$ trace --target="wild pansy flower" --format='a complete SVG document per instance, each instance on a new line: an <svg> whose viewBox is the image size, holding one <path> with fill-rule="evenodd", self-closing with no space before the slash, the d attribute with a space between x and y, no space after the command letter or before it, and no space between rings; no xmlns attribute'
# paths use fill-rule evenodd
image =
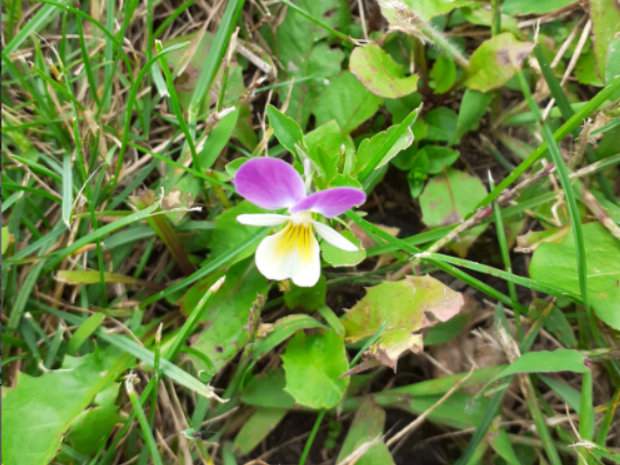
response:
<svg viewBox="0 0 620 465"><path fill-rule="evenodd" d="M334 246L346 251L356 251L357 247L331 227L313 218L313 213L329 218L333 218L365 202L366 196L362 190L348 187L338 187L307 194L303 181L299 173L289 164L279 159L267 157L262 157L246 161L237 172L233 183L238 194L259 207L270 210L287 209L287 214L270 213L238 215L237 219L240 223L253 226L273 226L286 224L280 231L263 239L256 250L255 257L257 268L266 278L276 280L292 279L294 284L304 287L312 287L318 282L321 270L319 245L315 236L315 232L324 240Z"/></svg>

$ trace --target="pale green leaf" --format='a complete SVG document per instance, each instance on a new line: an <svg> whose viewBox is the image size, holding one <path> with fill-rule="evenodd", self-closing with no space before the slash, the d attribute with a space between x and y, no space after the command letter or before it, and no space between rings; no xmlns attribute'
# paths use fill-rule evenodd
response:
<svg viewBox="0 0 620 465"><path fill-rule="evenodd" d="M352 462L357 465L393 465L394 461L383 439L385 419L385 411L373 402L370 398L366 398L362 402L356 413L335 463L341 463L347 458L360 457L356 460Z"/></svg>
<svg viewBox="0 0 620 465"><path fill-rule="evenodd" d="M411 276L399 281L387 281L367 289L366 295L351 308L341 319L345 328L347 341L354 342L379 334L378 341L371 346L370 351L379 361L388 366L395 368L398 357L408 350L419 351L422 347L422 336L418 333L422 328L430 326L438 321L446 321L456 315L463 305L463 295L452 290L439 281L429 276Z"/></svg>
<svg viewBox="0 0 620 465"><path fill-rule="evenodd" d="M418 76L414 74L407 76L403 67L392 59L392 57L387 53L377 44L371 43L369 44L355 48L351 55L349 62L349 69L362 83L366 88L376 95L387 98L398 98L410 94L417 89Z"/></svg>
<svg viewBox="0 0 620 465"><path fill-rule="evenodd" d="M229 362L245 345L249 341L252 321L256 321L262 307L262 300L269 288L269 283L256 269L252 259L248 259L235 265L227 272L224 284L208 301L203 311L202 319L205 323L205 329L194 337L191 347L196 351L192 353L192 359L199 368L205 370L207 376L213 376ZM188 315L203 295L201 284L199 282L196 292L192 292L193 298L187 298L183 300L183 309Z"/></svg>
<svg viewBox="0 0 620 465"><path fill-rule="evenodd" d="M608 49L620 31L620 5L617 0L589 0L590 13L590 17L592 21L592 27L594 47L594 53L596 60L598 74L601 78L605 76L608 56Z"/></svg>
<svg viewBox="0 0 620 465"><path fill-rule="evenodd" d="M419 198L423 222L430 227L444 226L460 222L475 209L478 204L486 195L486 189L479 179L464 172L451 169L444 174L434 177L428 182ZM457 242L450 245L461 255L465 255L469 246L484 230L484 225L472 229Z"/></svg>
<svg viewBox="0 0 620 465"><path fill-rule="evenodd" d="M262 407L257 409L243 424L240 430L237 434L234 441L234 447L241 455L245 455L249 453L259 445L269 434L274 429L275 429L287 413L287 409Z"/></svg>
<svg viewBox="0 0 620 465"><path fill-rule="evenodd" d="M328 330L308 335L302 332L297 333L290 341L282 357L286 380L286 392L292 395L296 402L303 406L318 409L328 409L337 406L343 397L349 382L349 377L343 376L349 368L346 351L343 339L334 330Z"/></svg>
<svg viewBox="0 0 620 465"><path fill-rule="evenodd" d="M550 13L561 9L573 4L577 0L546 0L542 1L538 0L505 0L502 4L502 11L507 14L514 15L540 15Z"/></svg>
<svg viewBox="0 0 620 465"><path fill-rule="evenodd" d="M620 287L618 283L620 279L620 242L598 223L589 223L582 225L587 259L587 288L590 302L596 315L604 322L616 330L620 330ZM574 295L579 295L578 275L576 271L576 250L572 234L566 234L555 242L544 242L535 251L530 264L530 276L541 283L548 284L567 291Z"/></svg>
<svg viewBox="0 0 620 465"><path fill-rule="evenodd" d="M3 400L2 429L3 433L2 448L3 462L8 465L47 465L56 454L65 433L99 393L112 386L117 377L128 367L131 359L124 355L109 351L102 353L95 353L79 358L65 357L65 364L61 369L49 371L37 378L21 373L15 387L5 390Z"/></svg>
<svg viewBox="0 0 620 465"><path fill-rule="evenodd" d="M366 251L357 237L349 231L344 230L340 233L348 239L359 248L354 252L346 251L332 245L325 241L321 243L322 258L333 267L349 267L354 266L362 262L366 257Z"/></svg>
<svg viewBox="0 0 620 465"><path fill-rule="evenodd" d="M421 105L408 114L401 122L362 141L359 147L355 162L355 170L358 174L359 179L363 181L369 177L372 172L381 168L387 164L403 150L411 146L414 140L413 132L411 128L418 116L421 109Z"/></svg>
<svg viewBox="0 0 620 465"><path fill-rule="evenodd" d="M333 119L337 121L343 132L348 134L376 113L381 103L382 99L369 92L351 72L343 72L332 79L329 85L316 100L313 110L317 120L318 126Z"/></svg>
<svg viewBox="0 0 620 465"><path fill-rule="evenodd" d="M485 41L475 50L470 59L470 64L465 82L466 87L483 92L501 87L513 77L520 68L522 63L529 55L533 47L532 43L519 41L510 33L506 32L493 37Z"/></svg>
<svg viewBox="0 0 620 465"><path fill-rule="evenodd" d="M296 121L289 116L283 113L272 105L268 105L266 111L270 125L273 129L276 137L282 146L286 148L289 152L294 154L296 150L296 145L301 144L303 140L303 133Z"/></svg>

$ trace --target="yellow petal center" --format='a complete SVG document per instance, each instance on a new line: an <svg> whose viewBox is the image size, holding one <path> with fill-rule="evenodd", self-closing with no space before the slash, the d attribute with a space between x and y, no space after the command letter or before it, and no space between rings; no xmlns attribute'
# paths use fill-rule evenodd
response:
<svg viewBox="0 0 620 465"><path fill-rule="evenodd" d="M292 221L287 223L277 244L276 253L281 256L288 255L294 252L296 252L299 258L303 261L309 260L311 258L312 248L312 241L311 241L313 232L311 223L307 222L294 222Z"/></svg>

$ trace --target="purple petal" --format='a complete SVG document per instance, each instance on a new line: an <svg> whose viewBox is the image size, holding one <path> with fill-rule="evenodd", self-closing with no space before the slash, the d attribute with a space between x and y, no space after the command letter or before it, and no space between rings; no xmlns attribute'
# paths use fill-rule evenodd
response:
<svg viewBox="0 0 620 465"><path fill-rule="evenodd" d="M250 160L243 164L237 172L234 181L235 188L238 194L258 206L267 209L276 209L293 206L306 196L303 180L296 170L289 164L279 159L267 157L262 157Z"/></svg>
<svg viewBox="0 0 620 465"><path fill-rule="evenodd" d="M354 188L342 187L320 191L310 195L299 202L290 211L295 212L310 210L321 214L329 218L337 216L356 206L363 204L366 199L365 193L361 190Z"/></svg>

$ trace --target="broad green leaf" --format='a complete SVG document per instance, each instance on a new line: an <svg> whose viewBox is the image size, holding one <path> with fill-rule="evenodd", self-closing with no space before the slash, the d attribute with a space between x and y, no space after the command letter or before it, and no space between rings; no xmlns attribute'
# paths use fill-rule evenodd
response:
<svg viewBox="0 0 620 465"><path fill-rule="evenodd" d="M470 65L467 71L466 87L483 92L501 87L513 77L520 68L523 61L530 54L534 44L519 41L510 33L502 33L485 41L475 50L470 59Z"/></svg>
<svg viewBox="0 0 620 465"><path fill-rule="evenodd" d="M355 151L355 146L350 136L343 133L339 125L334 119L307 133L304 137L308 157L311 159L316 170L315 183L319 188L326 188L334 178L338 175L340 167L346 158L353 158Z"/></svg>
<svg viewBox="0 0 620 465"><path fill-rule="evenodd" d="M362 402L356 413L335 463L341 463L346 459L359 458L350 462L359 465L394 465L394 460L382 438L384 433L385 417L385 411L373 402L371 398L366 398Z"/></svg>
<svg viewBox="0 0 620 465"><path fill-rule="evenodd" d="M289 309L294 309L299 308L307 310L315 310L325 305L325 302L327 290L327 285L325 277L321 276L318 282L312 287L300 287L293 285L284 294L284 302Z"/></svg>
<svg viewBox="0 0 620 465"><path fill-rule="evenodd" d="M269 288L270 284L256 269L252 259L248 259L233 266L226 274L226 280L221 288L211 298L206 304L202 318L205 323L205 329L194 337L192 344L192 359L197 366L207 372L207 376L213 376L229 362L245 345L249 341L252 328L252 322L256 321L261 310L264 297ZM183 302L183 309L188 315L201 296L199 293L199 298L194 301L186 298Z"/></svg>
<svg viewBox="0 0 620 465"><path fill-rule="evenodd" d="M461 294L452 290L439 281L429 276L411 276L399 281L387 281L367 289L367 294L340 318L345 328L347 341L354 342L379 334L378 340L370 347L370 353L382 363L395 369L398 358L408 350L419 352L422 348L422 336L418 333L421 329L432 325L438 321L446 321L456 315L463 305L463 298Z"/></svg>
<svg viewBox="0 0 620 465"><path fill-rule="evenodd" d="M397 27L406 22L409 15L428 21L437 16L446 14L457 8L473 5L477 5L477 2L472 0L404 0L400 1L382 0L378 0L383 16L387 19L391 26ZM403 9L410 12L408 13L403 13Z"/></svg>
<svg viewBox="0 0 620 465"><path fill-rule="evenodd" d="M594 54L596 58L598 74L601 78L606 77L606 71L608 55L608 49L620 31L620 4L615 0L592 0L589 2L590 10L590 17L592 21L592 25L594 48Z"/></svg>
<svg viewBox="0 0 620 465"><path fill-rule="evenodd" d="M66 356L64 365L61 369L49 371L39 377L33 377L23 373L19 375L16 386L5 390L3 400L2 429L3 433L2 448L3 462L8 465L47 465L57 453L63 437L73 423L91 403L99 393L112 386L121 373L129 367L131 358L112 351L107 351L76 358Z"/></svg>
<svg viewBox="0 0 620 465"><path fill-rule="evenodd" d="M467 89L464 94L460 104L455 135L454 142L458 142L465 133L478 129L480 121L486 112L489 105L492 99L492 94L482 93L471 89Z"/></svg>
<svg viewBox="0 0 620 465"><path fill-rule="evenodd" d="M599 73L599 70L597 61L593 47L587 47L585 51L581 53L576 66L574 74L579 83L593 86L602 87L604 84L602 77Z"/></svg>
<svg viewBox="0 0 620 465"><path fill-rule="evenodd" d="M582 226L586 251L587 263L587 287L590 303L596 315L605 323L616 330L620 330L620 288L618 284L620 277L620 242L609 233L604 227L597 223L587 223ZM579 295L578 277L576 271L576 250L572 234L566 234L556 242L547 242L540 245L535 251L530 264L529 273L532 278L545 284L549 284L569 292L574 295Z"/></svg>
<svg viewBox="0 0 620 465"><path fill-rule="evenodd" d="M605 82L609 83L616 77L620 76L620 33L618 33L614 39L610 43L608 48L607 57L607 61L605 73ZM610 97L610 100L620 99L620 91L618 91Z"/></svg>
<svg viewBox="0 0 620 465"><path fill-rule="evenodd" d="M106 443L115 425L122 420L116 401L119 390L120 383L115 383L95 396L94 405L83 411L72 425L67 437L68 442L72 448L85 455L93 455Z"/></svg>
<svg viewBox="0 0 620 465"><path fill-rule="evenodd" d="M296 121L289 116L281 112L275 107L272 105L268 105L266 110L270 125L273 129L276 137L281 144L292 154L296 154L296 145L303 143L303 133Z"/></svg>
<svg viewBox="0 0 620 465"><path fill-rule="evenodd" d="M439 174L454 163L459 158L460 154L458 151L450 148L438 145L426 145L420 149L416 155L412 169L423 171L428 174Z"/></svg>
<svg viewBox="0 0 620 465"><path fill-rule="evenodd" d="M446 107L442 106L433 109L426 114L423 119L418 121L418 123L424 122L426 125L424 139L426 140L450 143L453 139L456 130L457 120L458 117L455 111ZM414 125L414 132L416 131L416 127Z"/></svg>
<svg viewBox="0 0 620 465"><path fill-rule="evenodd" d="M333 119L337 121L343 132L348 134L376 113L381 103L382 99L369 92L352 73L346 71L333 78L328 86L316 100L312 111L316 117L318 126Z"/></svg>
<svg viewBox="0 0 620 465"><path fill-rule="evenodd" d="M263 407L256 410L243 424L240 430L235 437L234 444L235 449L242 455L248 454L260 444L270 433L274 429L275 429L286 414L288 410L279 408L267 408Z"/></svg>
<svg viewBox="0 0 620 465"><path fill-rule="evenodd" d="M493 12L491 8L486 8L481 5L481 7L475 8L470 8L462 10L463 16L466 21L472 24L491 28L494 21ZM501 28L500 32L511 32L517 36L521 35L518 21L513 17L506 14L501 14Z"/></svg>
<svg viewBox="0 0 620 465"><path fill-rule="evenodd" d="M349 377L343 376L349 368L346 351L343 339L332 329L308 335L302 332L297 333L291 340L282 356L283 366L286 378L286 392L292 395L296 402L303 406L318 409L328 409L337 406L343 397L349 382Z"/></svg>
<svg viewBox="0 0 620 465"><path fill-rule="evenodd" d="M286 113L293 118L304 128L317 98L328 88L325 81L340 72L344 53L340 48L330 47L326 40L329 33L292 8L287 8L286 16L277 29L272 46L285 71L284 80L294 80L292 93L288 86L283 86L279 93L282 102L291 99ZM296 0L295 4L316 18L339 30L346 30L350 21L350 12L346 0Z"/></svg>
<svg viewBox="0 0 620 465"><path fill-rule="evenodd" d="M362 262L366 257L366 251L357 237L349 231L345 230L340 233L348 239L358 247L358 251L352 252L346 251L336 247L324 241L321 244L322 258L330 265L336 267L352 267Z"/></svg>
<svg viewBox="0 0 620 465"><path fill-rule="evenodd" d="M253 344L253 355L255 360L258 360L294 334L298 331L311 329L326 328L323 324L311 316L303 314L288 315L279 319L273 324L266 325L266 328L261 328L262 331L268 333Z"/></svg>
<svg viewBox="0 0 620 465"><path fill-rule="evenodd" d="M561 9L573 4L577 0L546 0L542 1L538 0L505 0L502 4L502 11L507 14L514 15L540 15L550 13Z"/></svg>
<svg viewBox="0 0 620 465"><path fill-rule="evenodd" d="M444 174L432 178L427 184L419 198L423 222L430 227L444 226L460 222L475 209L478 204L486 195L486 189L479 179L464 172L451 169ZM461 255L465 255L470 245L484 230L485 226L479 226L470 231L450 246Z"/></svg>
<svg viewBox="0 0 620 465"><path fill-rule="evenodd" d="M570 349L558 349L553 351L538 351L525 353L498 374L495 379L499 379L511 375L529 373L547 373L568 371L578 373L586 373L589 369L586 364L587 359L584 353Z"/></svg>
<svg viewBox="0 0 620 465"><path fill-rule="evenodd" d="M286 382L284 372L281 367L255 376L248 382L241 395L241 399L243 403L257 407L287 409L294 407L295 401L291 395L285 391Z"/></svg>
<svg viewBox="0 0 620 465"><path fill-rule="evenodd" d="M439 55L432 67L429 76L430 78L429 85L433 90L435 94L442 94L448 92L456 82L457 76L457 69L456 65L452 59L444 55Z"/></svg>
<svg viewBox="0 0 620 465"><path fill-rule="evenodd" d="M240 214L251 213L260 213L265 211L246 201L242 201L233 207L223 212L214 219L215 225L214 229L208 233L208 245L211 251L214 256L220 255L227 252L244 243L256 235L257 231L256 227L250 227L240 224L236 219ZM252 249L243 256L238 257L239 260L253 254Z"/></svg>
<svg viewBox="0 0 620 465"><path fill-rule="evenodd" d="M354 49L349 60L349 69L362 83L365 87L377 96L388 98L398 98L413 93L417 88L418 76L414 74L407 77L402 66L393 60L393 58L378 45L371 43Z"/></svg>
<svg viewBox="0 0 620 465"><path fill-rule="evenodd" d="M329 32L311 21L293 8L288 8L284 19L277 29L274 43L277 54L285 69L289 71L295 67L300 68L308 57L315 43L328 37ZM345 0L299 0L294 3L315 18L325 22L335 29L346 29L351 19L348 5Z"/></svg>
<svg viewBox="0 0 620 465"><path fill-rule="evenodd" d="M359 180L363 181L369 177L372 172L381 168L398 155L398 153L407 148L412 144L414 139L412 127L418 116L422 106L420 106L408 114L401 122L362 141L359 147L356 157L354 170L358 173Z"/></svg>

